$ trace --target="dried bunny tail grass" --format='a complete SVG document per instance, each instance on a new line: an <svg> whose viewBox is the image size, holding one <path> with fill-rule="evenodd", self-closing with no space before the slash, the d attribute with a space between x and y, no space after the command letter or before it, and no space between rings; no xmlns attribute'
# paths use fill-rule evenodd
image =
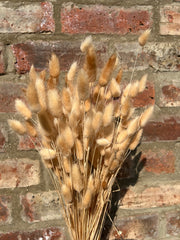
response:
<svg viewBox="0 0 180 240"><path fill-rule="evenodd" d="M138 39L138 41L141 47L142 46L143 47L146 43L149 37L151 30L152 29L148 29L146 30L142 33Z"/></svg>
<svg viewBox="0 0 180 240"><path fill-rule="evenodd" d="M62 103L65 109L69 112L71 111L72 103L71 102L71 98L69 90L67 88L63 88L62 95Z"/></svg>
<svg viewBox="0 0 180 240"><path fill-rule="evenodd" d="M77 88L80 100L85 101L89 96L89 85L88 78L87 74L84 69L81 69L78 74L77 81Z"/></svg>
<svg viewBox="0 0 180 240"><path fill-rule="evenodd" d="M53 53L49 62L49 71L51 76L55 78L59 77L60 71L60 66L58 57Z"/></svg>
<svg viewBox="0 0 180 240"><path fill-rule="evenodd" d="M100 86L104 86L107 85L108 81L109 83L110 77L114 69L115 64L116 60L116 56L114 53L109 59L105 66L102 70L99 80L99 84Z"/></svg>
<svg viewBox="0 0 180 240"><path fill-rule="evenodd" d="M131 102L129 97L127 97L123 99L123 102L121 97L121 116L123 117L127 117L131 108Z"/></svg>
<svg viewBox="0 0 180 240"><path fill-rule="evenodd" d="M62 109L60 97L57 89L50 89L47 91L48 107L48 108L50 112L53 116L57 117L62 113Z"/></svg>
<svg viewBox="0 0 180 240"><path fill-rule="evenodd" d="M141 139L143 131L143 129L140 129L135 135L133 138L129 147L129 148L132 152L138 145Z"/></svg>
<svg viewBox="0 0 180 240"><path fill-rule="evenodd" d="M96 55L95 50L93 45L89 47L86 52L86 57L85 62L83 67L84 69L87 73L88 77L88 81L90 82L94 82L96 79L97 70Z"/></svg>
<svg viewBox="0 0 180 240"><path fill-rule="evenodd" d="M73 81L77 70L77 62L76 62L72 63L72 64L67 74L67 77L68 81Z"/></svg>
<svg viewBox="0 0 180 240"><path fill-rule="evenodd" d="M84 196L83 195L82 202L82 207L87 209L88 208L90 207L93 195L92 190L91 189L87 189Z"/></svg>
<svg viewBox="0 0 180 240"><path fill-rule="evenodd" d="M32 65L30 69L29 75L30 79L30 81L34 82L35 83L37 76L37 74L35 70L34 65Z"/></svg>
<svg viewBox="0 0 180 240"><path fill-rule="evenodd" d="M90 137L92 133L92 118L93 117L89 116L85 118L84 123L83 137L86 138Z"/></svg>
<svg viewBox="0 0 180 240"><path fill-rule="evenodd" d="M141 114L140 119L140 127L144 127L152 115L154 110L154 106L153 105L149 107Z"/></svg>
<svg viewBox="0 0 180 240"><path fill-rule="evenodd" d="M116 81L119 85L121 83L123 71L124 70L120 69L116 77Z"/></svg>
<svg viewBox="0 0 180 240"><path fill-rule="evenodd" d="M46 77L46 70L42 70L39 75L42 80L45 81Z"/></svg>
<svg viewBox="0 0 180 240"><path fill-rule="evenodd" d="M117 143L119 144L126 140L127 136L128 138L128 134L127 130L121 130L117 137Z"/></svg>
<svg viewBox="0 0 180 240"><path fill-rule="evenodd" d="M43 160L50 160L55 158L56 156L56 151L52 149L44 148L42 148L39 152L40 155Z"/></svg>
<svg viewBox="0 0 180 240"><path fill-rule="evenodd" d="M120 86L114 77L111 81L110 86L110 90L112 94L112 96L116 98L116 97L120 97L121 92L120 87Z"/></svg>
<svg viewBox="0 0 180 240"><path fill-rule="evenodd" d="M41 78L37 78L36 81L35 85L37 92L38 99L42 109L45 110L46 110L47 107L46 102L46 91L45 87L44 82Z"/></svg>
<svg viewBox="0 0 180 240"><path fill-rule="evenodd" d="M129 91L128 95L133 98L133 97L137 97L136 96L139 92L139 81L135 81L137 82L132 83L130 88Z"/></svg>
<svg viewBox="0 0 180 240"><path fill-rule="evenodd" d="M40 132L42 127L43 131L44 130L41 134L41 135L45 135L44 134L48 136L52 134L54 130L54 125L52 117L49 112L48 112L44 110L40 111L38 114L38 118L41 129L40 127Z"/></svg>
<svg viewBox="0 0 180 240"><path fill-rule="evenodd" d="M22 123L20 121L16 120L10 120L9 118L8 123L9 125L12 130L16 132L16 133L20 135L24 135L26 133L26 129Z"/></svg>
<svg viewBox="0 0 180 240"><path fill-rule="evenodd" d="M37 136L37 132L36 129L33 124L30 120L27 120L25 123L25 124L27 131L27 132L30 136L35 137Z"/></svg>
<svg viewBox="0 0 180 240"><path fill-rule="evenodd" d="M146 85L148 74L144 74L146 75L143 75L139 82L139 92L143 92L146 86Z"/></svg>
<svg viewBox="0 0 180 240"><path fill-rule="evenodd" d="M75 190L80 193L83 189L84 188L82 175L80 171L80 169L78 165L79 164L73 164L72 167L72 173L71 171L72 177L72 183L74 190Z"/></svg>
<svg viewBox="0 0 180 240"><path fill-rule="evenodd" d="M15 102L15 107L16 111L20 113L26 120L31 119L32 115L31 111L29 109L23 101L19 99L16 99Z"/></svg>
<svg viewBox="0 0 180 240"><path fill-rule="evenodd" d="M78 138L77 140L76 138L75 143L76 156L78 160L83 160L83 147L81 142Z"/></svg>
<svg viewBox="0 0 180 240"><path fill-rule="evenodd" d="M70 204L71 203L73 198L72 197L72 192L70 187L65 184L62 184L61 188L61 192L63 196L63 198L66 203L66 204Z"/></svg>
<svg viewBox="0 0 180 240"><path fill-rule="evenodd" d="M68 158L64 156L63 159L63 167L66 173L70 173L71 171L71 166L70 162Z"/></svg>
<svg viewBox="0 0 180 240"><path fill-rule="evenodd" d="M85 39L81 44L80 48L82 52L88 51L87 50L92 44L92 36L89 36L85 38Z"/></svg>
<svg viewBox="0 0 180 240"><path fill-rule="evenodd" d="M35 80L31 81L30 82L26 90L26 97L29 105L32 111L35 112L39 111L40 107L37 93L35 86Z"/></svg>
<svg viewBox="0 0 180 240"><path fill-rule="evenodd" d="M103 126L106 127L111 123L113 115L114 107L112 102L111 102L107 105L106 106L104 110L103 117Z"/></svg>
<svg viewBox="0 0 180 240"><path fill-rule="evenodd" d="M64 155L69 155L69 154L71 150L67 145L65 141L63 136L62 135L58 135L56 141L56 145L58 149L59 151L60 149L60 152Z"/></svg>
<svg viewBox="0 0 180 240"><path fill-rule="evenodd" d="M96 134L98 132L102 124L102 120L103 116L102 112L99 111L95 113L92 120L92 127Z"/></svg>
<svg viewBox="0 0 180 240"><path fill-rule="evenodd" d="M88 179L87 189L89 189L93 191L95 190L95 179L92 174L91 174Z"/></svg>
<svg viewBox="0 0 180 240"><path fill-rule="evenodd" d="M101 139L97 139L96 142L99 146L107 147L111 142L109 141L105 138L99 138Z"/></svg>
<svg viewBox="0 0 180 240"><path fill-rule="evenodd" d="M132 119L128 125L127 132L128 136L131 136L135 134L138 130L140 126L139 125L139 117L134 118L133 121Z"/></svg>
<svg viewBox="0 0 180 240"><path fill-rule="evenodd" d="M67 145L67 147L71 149L73 147L74 143L74 139L72 131L70 127L68 126L66 126L66 127L62 133L62 135L66 145Z"/></svg>

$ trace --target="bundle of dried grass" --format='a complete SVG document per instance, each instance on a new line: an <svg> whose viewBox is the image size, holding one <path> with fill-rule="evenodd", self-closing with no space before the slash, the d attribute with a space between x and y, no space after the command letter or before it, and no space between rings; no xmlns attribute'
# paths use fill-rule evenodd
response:
<svg viewBox="0 0 180 240"><path fill-rule="evenodd" d="M24 119L24 123L14 120L9 120L9 124L14 131L21 135L26 134L38 136L42 147L38 150L45 165L48 169L51 175L59 195L70 234L73 240L99 240L101 235L102 230L107 208L112 188L118 172L121 168L130 150L134 150L140 142L142 134L142 129L150 117L153 111L152 105L148 108L139 116L134 117L131 101L138 93L143 91L146 83L147 75L144 75L141 80L129 84L121 94L120 84L122 76L122 69L119 71L117 76L113 76L117 58L115 54L110 57L101 72L99 77L97 77L96 55L95 49L90 36L81 44L81 49L86 55L84 64L82 69L77 70L77 63L73 63L66 77L66 84L62 91L58 88L58 81L60 73L60 68L58 58L53 54L49 64L49 71L50 75L47 80L44 72L39 74L35 72L34 66L31 68L30 77L31 79L26 92L27 106L20 100L16 100L16 109L21 114ZM144 46L149 31L139 38L140 45ZM119 105L114 100L120 98ZM36 123L31 117L36 115Z"/></svg>

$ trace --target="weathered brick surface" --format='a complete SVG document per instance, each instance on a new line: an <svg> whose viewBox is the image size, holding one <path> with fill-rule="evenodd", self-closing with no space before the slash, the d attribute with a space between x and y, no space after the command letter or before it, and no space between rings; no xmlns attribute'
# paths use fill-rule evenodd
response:
<svg viewBox="0 0 180 240"><path fill-rule="evenodd" d="M53 7L51 3L50 2L46 2L27 4L18 4L20 3L9 4L1 2L0 5L0 31L1 33L5 33L22 32L20 33L29 32L54 32L55 28L55 25L53 17Z"/></svg>
<svg viewBox="0 0 180 240"><path fill-rule="evenodd" d="M180 183L175 183L172 185L163 184L161 185L156 187L152 187L146 188L140 191L137 190L137 187L132 187L128 190L126 194L122 200L120 208L127 209L151 208L158 207L168 206L179 205L180 203Z"/></svg>
<svg viewBox="0 0 180 240"><path fill-rule="evenodd" d="M12 45L13 52L16 59L16 68L18 73L24 73L29 71L30 70L30 66L33 64L37 70L42 70L45 68L47 68L50 57L52 52L54 52L58 57L60 61L61 69L62 70L68 70L73 61L78 61L78 63L81 63L83 59L82 54L80 50L80 42L74 42L74 43L66 41L47 42L41 41L35 41L37 42L33 42L21 43ZM99 64L103 64L102 63L101 57L106 53L106 48L104 44L102 43L98 43L94 45L96 45L97 53L97 57Z"/></svg>
<svg viewBox="0 0 180 240"><path fill-rule="evenodd" d="M6 73L5 72L5 66L4 57L3 50L4 52L4 47L3 43L0 43L0 74Z"/></svg>
<svg viewBox="0 0 180 240"><path fill-rule="evenodd" d="M0 124L0 152L4 152L5 150L5 145L8 140L8 138L7 133L2 124Z"/></svg>
<svg viewBox="0 0 180 240"><path fill-rule="evenodd" d="M62 217L60 209L60 206L58 194L54 191L50 191L48 192L37 193L35 194L28 192L25 196L21 196L21 203L23 207L23 210L21 214L22 218L25 222L34 222L45 221L50 220L61 219Z"/></svg>
<svg viewBox="0 0 180 240"><path fill-rule="evenodd" d="M39 161L37 160L23 159L8 159L0 162L0 188L6 188L23 187L40 184L39 183L40 179L39 173L40 175Z"/></svg>
<svg viewBox="0 0 180 240"><path fill-rule="evenodd" d="M161 43L154 42L148 43L144 46L143 51L141 48L138 44L137 42L130 42L132 43L126 42L128 43L116 43L114 44L118 54L122 67L125 71L128 70L133 70L135 61L136 61L136 56L138 56L137 59L135 70L144 70L148 68L152 68L156 71L178 71L180 68L179 56L180 52L180 45L177 41L177 43L159 42Z"/></svg>
<svg viewBox="0 0 180 240"><path fill-rule="evenodd" d="M136 107L144 107L150 105L154 105L155 103L155 91L154 84L150 82L148 82L146 87L144 91L143 92L138 94L133 100L133 106Z"/></svg>
<svg viewBox="0 0 180 240"><path fill-rule="evenodd" d="M152 23L150 7L139 7L126 9L124 8L112 7L108 7L101 5L95 5L89 6L85 5L80 7L70 4L61 9L61 18L62 32L74 34L75 33L114 33L118 34L137 33L141 30L145 30L145 29L149 28Z"/></svg>
<svg viewBox="0 0 180 240"><path fill-rule="evenodd" d="M118 219L115 224L116 224L118 231L120 231L122 232L121 237L122 235L123 239L137 240L142 240L146 238L153 239L154 239L157 237L158 231L158 216L149 214L150 215L139 215L133 216L126 218L122 219ZM113 229L110 234L109 240L120 239L120 235L117 231Z"/></svg>
<svg viewBox="0 0 180 240"><path fill-rule="evenodd" d="M0 225L8 224L12 222L11 211L12 213L12 200L10 196L2 195L0 195Z"/></svg>
<svg viewBox="0 0 180 240"><path fill-rule="evenodd" d="M165 35L180 35L180 5L178 4L173 4L169 5L166 5L162 7L161 6L160 13L160 34Z"/></svg>
<svg viewBox="0 0 180 240"><path fill-rule="evenodd" d="M174 211L176 212L171 212L167 214L167 235L175 236L179 234L180 234L180 211Z"/></svg>
<svg viewBox="0 0 180 240"><path fill-rule="evenodd" d="M172 150L160 149L156 148L158 149L150 149L146 151L144 149L141 158L141 160L145 161L145 170L148 172L157 173L155 174L166 173L174 173L175 169L175 165L176 157L173 151Z"/></svg>
<svg viewBox="0 0 180 240"><path fill-rule="evenodd" d="M24 136L19 137L19 142L17 148L19 150L28 150L37 149L35 148L40 146L40 143L38 139L34 137L31 137L26 135Z"/></svg>
<svg viewBox="0 0 180 240"><path fill-rule="evenodd" d="M148 123L147 124L144 129L144 136L143 140L146 141L162 141L178 140L178 139L180 136L180 118L176 116L168 116L170 117L165 117L164 120L158 121L158 118L157 121L151 121Z"/></svg>
<svg viewBox="0 0 180 240"><path fill-rule="evenodd" d="M6 113L10 112L14 112L15 110L14 103L16 98L23 98L24 95L22 91L22 88L25 87L25 84L17 83L3 82L5 83L0 83L0 112L6 112Z"/></svg>
<svg viewBox="0 0 180 240"><path fill-rule="evenodd" d="M162 88L160 98L160 106L171 107L175 107L180 106L180 87L176 86L176 84L168 84L170 85L166 85L162 86Z"/></svg>
<svg viewBox="0 0 180 240"><path fill-rule="evenodd" d="M63 234L61 229L53 227L50 228L41 230L36 230L29 232L31 231L24 232L18 231L18 232L0 233L0 240L21 240L19 239L24 240L63 240L64 238Z"/></svg>

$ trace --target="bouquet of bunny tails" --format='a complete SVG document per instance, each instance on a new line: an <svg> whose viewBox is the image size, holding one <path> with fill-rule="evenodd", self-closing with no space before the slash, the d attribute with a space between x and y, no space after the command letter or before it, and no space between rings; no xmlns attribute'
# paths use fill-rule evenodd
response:
<svg viewBox="0 0 180 240"><path fill-rule="evenodd" d="M47 77L45 71L37 73L32 65L29 73L30 81L25 91L26 99L26 103L19 99L15 100L15 107L18 113L23 117L23 121L13 120L8 120L10 127L19 135L27 135L31 138L37 137L40 143L37 148L44 164L49 172L60 198L65 220L69 230L72 240L99 240L101 235L113 184L114 184L117 174L130 152L136 148L140 141L143 132L143 128L152 114L154 106L150 106L142 112L141 116L134 116L131 102L136 95L144 90L146 85L147 75L142 76L141 81L131 81L122 91L120 85L122 74L122 69L116 70L118 59L115 54L111 55L98 75L97 70L97 65L95 48L92 42L92 38L88 36L82 43L80 47L81 51L85 54L84 63L81 68L78 68L77 62L72 63L65 77L65 83L63 88L59 89L60 64L57 56L53 53L49 63L49 73ZM151 30L147 30L141 34L138 40L140 45L144 46Z"/></svg>

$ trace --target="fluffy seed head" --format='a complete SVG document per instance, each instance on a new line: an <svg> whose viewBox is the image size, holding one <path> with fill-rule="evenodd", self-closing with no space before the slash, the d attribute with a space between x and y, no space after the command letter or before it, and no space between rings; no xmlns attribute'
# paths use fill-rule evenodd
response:
<svg viewBox="0 0 180 240"><path fill-rule="evenodd" d="M74 139L72 131L70 127L68 126L66 126L66 127L62 133L65 143L70 149L73 147L74 143Z"/></svg>
<svg viewBox="0 0 180 240"><path fill-rule="evenodd" d="M76 62L72 63L72 64L69 70L67 75L68 81L73 81L76 73L77 67L77 62Z"/></svg>
<svg viewBox="0 0 180 240"><path fill-rule="evenodd" d="M128 136L127 130L123 130L118 134L117 139L117 143L119 144L122 143L125 139L126 141L126 139Z"/></svg>
<svg viewBox="0 0 180 240"><path fill-rule="evenodd" d="M110 86L110 90L112 94L112 96L116 98L117 97L119 97L121 92L120 87L120 86L117 82L115 78L114 77L111 81Z"/></svg>
<svg viewBox="0 0 180 240"><path fill-rule="evenodd" d="M51 76L55 78L57 78L59 76L60 72L60 68L59 61L56 55L53 53L51 57L51 60L49 62L49 71Z"/></svg>
<svg viewBox="0 0 180 240"><path fill-rule="evenodd" d="M65 201L67 204L72 202L72 193L70 187L65 184L62 184L61 189L61 191Z"/></svg>
<svg viewBox="0 0 180 240"><path fill-rule="evenodd" d="M91 190L89 189L87 189L85 195L83 196L82 203L83 208L89 208L91 204L92 199L92 195L93 195Z"/></svg>
<svg viewBox="0 0 180 240"><path fill-rule="evenodd" d="M140 127L144 127L152 115L152 114L154 110L154 106L153 105L149 107L141 114L140 121Z"/></svg>
<svg viewBox="0 0 180 240"><path fill-rule="evenodd" d="M99 138L101 139L97 139L96 142L99 146L101 146L105 147L109 145L110 143L107 139L103 138Z"/></svg>
<svg viewBox="0 0 180 240"><path fill-rule="evenodd" d="M139 128L139 117L134 118L133 120L131 120L127 129L127 133L129 137L130 136L136 133Z"/></svg>
<svg viewBox="0 0 180 240"><path fill-rule="evenodd" d="M16 132L16 133L20 135L24 135L26 133L26 129L22 123L20 121L16 120L10 120L9 118L8 123L12 130Z"/></svg>
<svg viewBox="0 0 180 240"><path fill-rule="evenodd" d="M71 98L70 93L67 88L63 88L62 95L62 103L65 109L69 112L71 111L71 106L72 108L71 102Z"/></svg>
<svg viewBox="0 0 180 240"><path fill-rule="evenodd" d="M92 37L90 36L86 37L85 39L81 44L80 48L82 52L88 51L87 50L92 44Z"/></svg>
<svg viewBox="0 0 180 240"><path fill-rule="evenodd" d="M42 148L39 152L40 155L43 160L50 160L55 158L56 156L56 151L52 149Z"/></svg>
<svg viewBox="0 0 180 240"><path fill-rule="evenodd" d="M81 69L79 72L77 80L77 87L80 100L85 101L89 96L89 85L87 73L83 70L85 69Z"/></svg>
<svg viewBox="0 0 180 240"><path fill-rule="evenodd" d="M57 117L62 113L62 109L60 99L59 93L58 93L57 89L49 89L47 93L48 105L48 107L50 111L53 116Z"/></svg>
<svg viewBox="0 0 180 240"><path fill-rule="evenodd" d="M23 101L19 99L16 99L15 101L15 105L16 111L17 111L27 120L31 118L32 117L32 113L31 112Z"/></svg>
<svg viewBox="0 0 180 240"><path fill-rule="evenodd" d="M37 76L37 74L33 65L32 65L30 69L29 76L31 81L35 83Z"/></svg>
<svg viewBox="0 0 180 240"><path fill-rule="evenodd" d="M143 92L146 86L147 78L148 75L146 73L145 76L144 74L139 82L139 92Z"/></svg>
<svg viewBox="0 0 180 240"><path fill-rule="evenodd" d="M76 155L77 159L82 160L83 158L83 147L81 142L78 138L77 140L76 138L75 143Z"/></svg>
<svg viewBox="0 0 180 240"><path fill-rule="evenodd" d="M27 132L30 136L35 137L37 136L37 132L32 122L28 120L25 122L26 126Z"/></svg>
<svg viewBox="0 0 180 240"><path fill-rule="evenodd" d="M136 97L136 96L139 92L139 81L135 81L137 82L134 82L131 86L129 90L129 96L132 97Z"/></svg>
<svg viewBox="0 0 180 240"><path fill-rule="evenodd" d="M148 29L146 30L142 33L138 39L138 41L140 45L140 46L144 46L146 43L149 37L151 30L152 29Z"/></svg>
<svg viewBox="0 0 180 240"><path fill-rule="evenodd" d="M120 69L117 75L116 80L118 84L120 84L122 77L123 71L124 70Z"/></svg>
<svg viewBox="0 0 180 240"><path fill-rule="evenodd" d="M143 131L143 129L140 129L135 135L133 139L132 140L131 145L130 143L129 149L133 151L138 145L141 139Z"/></svg>
<svg viewBox="0 0 180 240"><path fill-rule="evenodd" d="M70 173L71 169L71 167L70 162L68 158L64 156L63 159L63 166L66 173Z"/></svg>
<svg viewBox="0 0 180 240"><path fill-rule="evenodd" d="M107 105L106 105L103 115L103 125L106 127L111 123L113 115L114 107L112 102L111 102Z"/></svg>
<svg viewBox="0 0 180 240"><path fill-rule="evenodd" d="M74 190L75 190L80 193L83 189L84 188L83 184L83 180L78 164L73 164L72 167L72 182Z"/></svg>
<svg viewBox="0 0 180 240"><path fill-rule="evenodd" d="M46 105L46 91L45 87L44 82L41 78L37 78L36 81L35 86L37 91L38 99L42 109L46 110L47 106Z"/></svg>
<svg viewBox="0 0 180 240"><path fill-rule="evenodd" d="M92 120L92 127L95 132L99 132L98 131L100 128L102 124L102 116L103 116L102 112L99 111L95 113Z"/></svg>

